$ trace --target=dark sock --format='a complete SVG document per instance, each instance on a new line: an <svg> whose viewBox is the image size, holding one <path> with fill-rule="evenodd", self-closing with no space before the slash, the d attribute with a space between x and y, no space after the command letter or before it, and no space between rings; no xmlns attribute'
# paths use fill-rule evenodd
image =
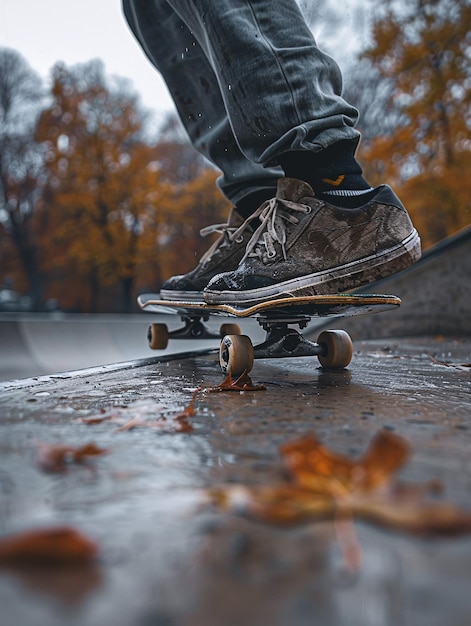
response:
<svg viewBox="0 0 471 626"><path fill-rule="evenodd" d="M276 188L271 189L265 188L251 193L246 196L236 204L236 211L245 219L251 216L259 207L262 203L276 196Z"/></svg>
<svg viewBox="0 0 471 626"><path fill-rule="evenodd" d="M287 177L303 180L311 186L317 197L321 197L330 203L347 208L353 208L368 202L374 191L362 175L362 169L355 157L356 142L348 141L340 141L318 152L306 151L294 151L283 153L277 159Z"/></svg>

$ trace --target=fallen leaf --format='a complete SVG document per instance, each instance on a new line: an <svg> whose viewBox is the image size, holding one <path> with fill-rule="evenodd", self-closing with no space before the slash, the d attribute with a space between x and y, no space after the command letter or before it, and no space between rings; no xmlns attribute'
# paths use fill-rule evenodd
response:
<svg viewBox="0 0 471 626"><path fill-rule="evenodd" d="M96 559L98 552L97 544L73 528L69 527L56 527L44 529L34 530L0 538L0 564L51 565L61 565L87 563Z"/></svg>
<svg viewBox="0 0 471 626"><path fill-rule="evenodd" d="M73 446L61 444L52 445L44 444L38 444L39 452L37 462L41 469L48 472L62 472L66 470L68 464L73 463L83 463L88 461L90 457L107 454L109 450L98 448L94 443L89 443L82 446Z"/></svg>
<svg viewBox="0 0 471 626"><path fill-rule="evenodd" d="M110 414L106 414L99 416L83 417L79 418L78 422L90 425L97 424L110 420L114 417Z"/></svg>
<svg viewBox="0 0 471 626"><path fill-rule="evenodd" d="M99 424L108 421L114 424L119 424L115 431L116 433L120 433L132 430L136 428L151 428L167 432L190 432L194 429L188 419L196 414L194 406L196 398L201 389L197 388L193 393L191 403L185 408L179 412L169 408L150 399L140 400L123 407L114 407L103 412L99 415L80 418L80 422L89 425Z"/></svg>
<svg viewBox="0 0 471 626"><path fill-rule="evenodd" d="M340 495L359 489L374 489L379 487L389 479L393 473L403 466L409 455L409 446L405 440L397 435L385 430L381 430L376 434L363 457L359 460L352 460L347 457L334 452L323 446L313 434L281 446L280 451L284 464L294 482L313 491L319 491L336 495Z"/></svg>
<svg viewBox="0 0 471 626"><path fill-rule="evenodd" d="M181 412L174 419L184 419L195 416L194 404L198 395L204 389L198 388L193 391L192 398L189 405Z"/></svg>
<svg viewBox="0 0 471 626"><path fill-rule="evenodd" d="M421 535L458 535L471 532L471 514L449 503L427 500L419 498L406 498L389 494L384 497L357 497L353 503L345 503L346 508L357 518L394 529ZM344 508L340 502L339 513Z"/></svg>
<svg viewBox="0 0 471 626"><path fill-rule="evenodd" d="M183 417L181 417L176 420L175 419L175 424L174 428L175 432L187 433L191 432L195 429L194 428L187 418Z"/></svg>
<svg viewBox="0 0 471 626"><path fill-rule="evenodd" d="M228 391L258 391L265 390L265 387L262 385L254 385L250 377L246 371L234 381L230 372L225 379L221 384L216 387L207 389L209 392Z"/></svg>
<svg viewBox="0 0 471 626"><path fill-rule="evenodd" d="M176 430L179 432L189 432L193 431L193 427L189 421L188 422L189 418L194 416L195 414L194 404L198 395L204 389L198 388L192 393L192 398L190 403L184 410L174 417L174 419L177 424Z"/></svg>
<svg viewBox="0 0 471 626"><path fill-rule="evenodd" d="M194 406L197 396L203 389L198 388L193 391L192 398L189 405L180 412L172 416L162 416L158 419L144 421L138 418L133 418L121 427L117 429L117 432L122 432L137 427L147 427L156 428L167 431L182 432L189 432L193 431L193 427L188 420L195 415L195 411Z"/></svg>
<svg viewBox="0 0 471 626"><path fill-rule="evenodd" d="M456 369L466 371L471 369L471 363L457 364L450 363L443 361L441 361L437 359L431 355L428 355L430 359L434 364L447 367Z"/></svg>
<svg viewBox="0 0 471 626"><path fill-rule="evenodd" d="M389 431L382 430L373 439L364 455L357 461L327 449L313 434L280 446L280 452L284 469L284 480L273 486L236 487L230 486L212 490L211 497L220 507L236 511L262 521L278 524L293 524L326 518L339 519L360 519L399 530L423 534L455 534L471 532L471 513L447 503L425 499L429 494L438 492L437 480L417 485L400 483L394 479L394 474L404 465L410 454L410 447L403 438Z"/></svg>

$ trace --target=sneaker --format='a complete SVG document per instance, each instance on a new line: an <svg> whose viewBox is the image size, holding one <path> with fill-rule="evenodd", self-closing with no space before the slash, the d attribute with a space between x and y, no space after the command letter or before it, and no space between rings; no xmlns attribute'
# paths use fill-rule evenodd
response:
<svg viewBox="0 0 471 626"><path fill-rule="evenodd" d="M403 270L420 258L421 252L419 235L413 226L405 208L389 186L383 185L372 191L366 204L354 209L340 208L316 197L311 187L304 181L283 177L279 182L276 197L264 203L257 212L261 224L253 233L238 269L214 276L204 291L205 302L212 304L233 303L250 305L286 296L306 296L344 292Z"/></svg>
<svg viewBox="0 0 471 626"><path fill-rule="evenodd" d="M201 230L200 235L205 236L218 232L220 236L202 257L196 267L186 274L173 276L164 282L160 291L161 298L167 300L185 301L190 302L203 301L203 290L215 275L236 269L244 255L246 246L252 235L253 231L248 220L244 220L233 208L227 223L209 226Z"/></svg>

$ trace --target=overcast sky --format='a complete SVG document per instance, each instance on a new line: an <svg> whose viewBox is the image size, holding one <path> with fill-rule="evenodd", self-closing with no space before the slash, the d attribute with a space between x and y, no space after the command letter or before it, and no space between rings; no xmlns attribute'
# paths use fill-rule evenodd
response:
<svg viewBox="0 0 471 626"><path fill-rule="evenodd" d="M145 106L162 112L171 109L172 103L165 86L158 73L147 60L132 36L122 15L120 0L0 0L0 45L12 48L21 53L29 63L42 77L47 78L50 70L57 61L62 60L68 65L83 63L95 58L102 58L107 74L123 76L132 80L135 89L140 93Z"/></svg>
<svg viewBox="0 0 471 626"><path fill-rule="evenodd" d="M132 80L135 89L140 93L145 106L163 113L174 107L162 79L146 59L132 36L122 15L120 0L0 0L0 45L12 48L21 53L29 63L43 78L47 78L52 67L57 61L62 60L68 65L83 63L95 58L103 59L107 74L122 76ZM360 47L364 36L366 0L342 0L340 8L337 2L330 3L340 21L335 33L317 18L314 32L320 45L328 49L341 62L346 51ZM316 10L310 8L310 0L302 0L307 16ZM312 8L320 5L312 0Z"/></svg>

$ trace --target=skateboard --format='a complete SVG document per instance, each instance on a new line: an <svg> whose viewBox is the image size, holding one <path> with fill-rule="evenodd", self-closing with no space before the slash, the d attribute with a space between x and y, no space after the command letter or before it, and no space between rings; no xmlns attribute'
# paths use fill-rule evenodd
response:
<svg viewBox="0 0 471 626"><path fill-rule="evenodd" d="M401 300L394 295L372 294L342 294L279 298L244 308L226 304L212 305L201 302L181 302L161 299L158 294L144 294L138 297L138 305L145 311L156 313L172 313L180 316L184 326L170 332L165 324L155 323L150 325L148 333L149 346L153 349L166 349L169 339L220 339L219 363L223 373L235 376L250 372L256 358L277 358L307 356L316 356L323 368L344 369L351 361L353 350L351 337L344 330L329 330L321 332L316 343L309 340L295 328L303 329L307 327L312 318L330 318L377 312L393 309L401 304ZM253 347L250 337L241 334L240 326L235 323L222 323L217 335L204 324L213 316L232 318L255 318L267 334L264 342Z"/></svg>

